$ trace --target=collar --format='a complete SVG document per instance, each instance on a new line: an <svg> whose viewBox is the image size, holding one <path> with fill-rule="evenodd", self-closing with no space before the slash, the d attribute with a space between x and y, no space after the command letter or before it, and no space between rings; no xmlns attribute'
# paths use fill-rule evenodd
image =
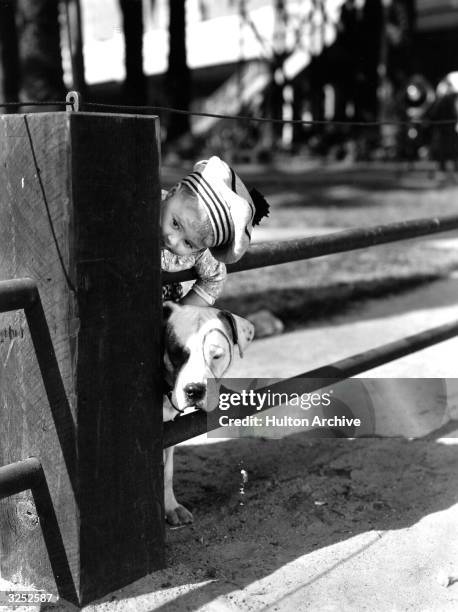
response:
<svg viewBox="0 0 458 612"><path fill-rule="evenodd" d="M164 380L163 383L163 394L168 398L169 402L173 409L181 415L184 414L184 410L180 410L177 406L176 407L172 400L172 395L173 389L171 385Z"/></svg>

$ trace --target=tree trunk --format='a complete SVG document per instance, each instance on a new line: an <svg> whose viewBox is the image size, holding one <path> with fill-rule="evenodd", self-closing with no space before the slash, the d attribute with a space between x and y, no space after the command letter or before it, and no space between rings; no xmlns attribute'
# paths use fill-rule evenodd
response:
<svg viewBox="0 0 458 612"><path fill-rule="evenodd" d="M147 100L147 90L146 79L143 70L143 23L142 0L120 0L120 6L123 18L123 25L125 45L125 62L126 76L124 84L124 98L126 103L139 105L146 104Z"/></svg>
<svg viewBox="0 0 458 612"><path fill-rule="evenodd" d="M19 86L19 69L18 42L15 18L15 10L13 2L7 0L0 4L0 100L9 102L18 100ZM4 113L4 108L0 110Z"/></svg>
<svg viewBox="0 0 458 612"><path fill-rule="evenodd" d="M19 52L22 81L21 95L23 99L36 101L55 100L63 100L65 96L65 89L63 81L63 74L60 43L60 34L58 20L58 0L17 0L17 6L19 26Z"/></svg>
<svg viewBox="0 0 458 612"><path fill-rule="evenodd" d="M360 97L364 111L366 120L374 120L377 116L379 103L378 102L379 78L378 71L380 59L381 43L384 25L383 18L383 5L381 0L373 0L364 4L361 28L362 33L361 38L361 56L364 58L362 66L363 79L360 90Z"/></svg>
<svg viewBox="0 0 458 612"><path fill-rule="evenodd" d="M81 20L81 9L80 0L65 0L65 12L67 39L72 67L72 88L80 93L84 99L86 92L85 74L83 48L83 40Z"/></svg>
<svg viewBox="0 0 458 612"><path fill-rule="evenodd" d="M178 108L184 110L189 110L191 97L191 81L189 68L187 64L186 45L186 0L169 0L169 50L168 69L166 77L166 87L168 104L173 108ZM189 115L172 114L169 118L167 133L167 139L171 141L190 131Z"/></svg>

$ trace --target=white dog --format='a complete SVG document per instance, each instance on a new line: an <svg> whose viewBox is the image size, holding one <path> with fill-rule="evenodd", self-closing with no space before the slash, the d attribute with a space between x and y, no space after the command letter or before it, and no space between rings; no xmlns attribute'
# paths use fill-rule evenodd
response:
<svg viewBox="0 0 458 612"><path fill-rule="evenodd" d="M163 413L163 421L171 421L190 406L208 412L216 407L218 400L218 383L227 373L234 359L234 346L238 345L240 358L254 336L254 326L247 320L231 313L209 307L183 306L168 301L164 305L164 353L165 381L170 391L164 396ZM176 500L173 489L173 446L164 450L164 475L165 511L167 520L170 524L175 525L192 522L192 514Z"/></svg>

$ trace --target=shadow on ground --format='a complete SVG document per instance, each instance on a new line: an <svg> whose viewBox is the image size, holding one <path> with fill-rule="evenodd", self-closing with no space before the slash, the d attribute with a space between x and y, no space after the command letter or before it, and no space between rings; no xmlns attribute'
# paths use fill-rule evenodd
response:
<svg viewBox="0 0 458 612"><path fill-rule="evenodd" d="M242 316L247 316L265 307L282 320L286 331L290 331L311 325L315 327L339 324L340 317L344 316L347 323L354 319L359 321L384 316L397 315L420 309L425 310L456 305L458 296L458 281L447 277L447 271L439 275L427 274L413 274L406 277L387 277L374 280L356 280L352 282L335 283L320 287L302 288L291 287L278 289L272 288L247 294L243 296L227 296L218 300L217 306L237 313ZM385 299L379 302L379 307L367 308L367 300L374 299L375 306L377 298L400 298L398 299ZM335 315L339 315L339 319L331 319ZM361 308L363 300L366 307Z"/></svg>
<svg viewBox="0 0 458 612"><path fill-rule="evenodd" d="M402 529L413 525L425 516L448 508L458 501L457 447L436 442L436 436L445 433L442 428L424 439L354 439L311 438L303 432L278 441L250 438L232 440L210 445L179 447L176 453L176 491L180 501L194 510L194 526L168 531L168 569L160 573L160 583L152 575L151 582L138 583L131 592L128 587L121 593L124 599L162 589L179 589L167 603L160 603L153 609L163 611L194 610L218 597L246 587L301 557L366 532L368 537L351 553L308 582L303 580L301 589L378 542L385 531ZM241 496L240 469L248 471L249 479ZM445 428L448 432L458 427L457 421ZM271 588L278 587L278 577L273 576Z"/></svg>

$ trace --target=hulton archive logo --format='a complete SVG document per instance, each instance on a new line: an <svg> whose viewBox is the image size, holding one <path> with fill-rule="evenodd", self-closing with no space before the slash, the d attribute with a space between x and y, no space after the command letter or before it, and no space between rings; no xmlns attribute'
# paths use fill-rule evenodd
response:
<svg viewBox="0 0 458 612"><path fill-rule="evenodd" d="M351 437L374 434L375 428L374 410L370 395L360 379L342 380L318 389L319 381L297 380L279 381L272 384L252 389L248 380L245 388L240 389L240 384L236 384L237 390L233 390L224 384L215 412L207 414L208 432L211 437L237 437L247 435L273 436L280 435L287 430L321 430L319 436L326 431L333 437ZM274 432L275 428L282 431ZM217 432L211 431L218 428Z"/></svg>

